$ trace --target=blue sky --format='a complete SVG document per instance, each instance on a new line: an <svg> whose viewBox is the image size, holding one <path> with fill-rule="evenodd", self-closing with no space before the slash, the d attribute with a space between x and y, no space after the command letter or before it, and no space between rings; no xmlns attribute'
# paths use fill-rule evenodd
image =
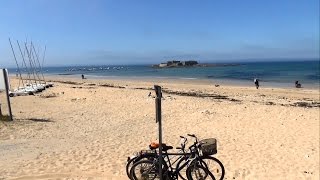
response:
<svg viewBox="0 0 320 180"><path fill-rule="evenodd" d="M107 64L149 64L156 63L170 59L196 59L202 62L223 62L247 59L253 60L268 59L280 59L319 58L319 0L313 0L222 0L218 1L212 0L191 1L185 0L135 0L116 0L112 1L88 0L31 0L25 1L12 0L1 2L0 11L0 67L14 66L14 61L8 40L9 37L18 41L32 40L40 48L47 47L46 65Z"/></svg>

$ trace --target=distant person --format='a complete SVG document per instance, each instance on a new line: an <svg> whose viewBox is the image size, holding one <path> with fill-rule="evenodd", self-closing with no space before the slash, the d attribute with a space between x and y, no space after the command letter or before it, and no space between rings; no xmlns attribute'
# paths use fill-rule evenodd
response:
<svg viewBox="0 0 320 180"><path fill-rule="evenodd" d="M86 79L85 78L83 74L81 75L82 79Z"/></svg>
<svg viewBox="0 0 320 180"><path fill-rule="evenodd" d="M297 88L301 88L302 87L300 83L298 82L300 81L295 81L295 87Z"/></svg>
<svg viewBox="0 0 320 180"><path fill-rule="evenodd" d="M255 84L257 90L259 87L259 79L255 78L254 80L254 84Z"/></svg>

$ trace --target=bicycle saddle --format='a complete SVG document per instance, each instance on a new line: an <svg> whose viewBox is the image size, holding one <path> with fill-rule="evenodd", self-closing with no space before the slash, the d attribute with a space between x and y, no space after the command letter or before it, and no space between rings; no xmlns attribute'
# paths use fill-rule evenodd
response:
<svg viewBox="0 0 320 180"><path fill-rule="evenodd" d="M159 148L159 143L156 143L152 142L149 146L150 149L153 150ZM168 146L164 143L162 143L162 150L165 151L172 149L174 148L172 146Z"/></svg>

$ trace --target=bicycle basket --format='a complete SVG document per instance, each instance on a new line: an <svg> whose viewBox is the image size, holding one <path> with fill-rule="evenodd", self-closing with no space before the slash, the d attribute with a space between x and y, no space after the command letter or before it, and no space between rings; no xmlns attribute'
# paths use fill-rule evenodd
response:
<svg viewBox="0 0 320 180"><path fill-rule="evenodd" d="M213 155L217 153L217 140L214 138L210 138L208 139L204 139L198 142L201 144L200 149L201 150L203 155Z"/></svg>

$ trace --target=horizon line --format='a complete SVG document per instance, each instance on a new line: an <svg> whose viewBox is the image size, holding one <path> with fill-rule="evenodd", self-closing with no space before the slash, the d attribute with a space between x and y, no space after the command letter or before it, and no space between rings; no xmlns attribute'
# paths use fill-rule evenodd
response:
<svg viewBox="0 0 320 180"><path fill-rule="evenodd" d="M263 58L257 59L253 58L245 59L223 60L195 60L200 64L231 64L236 63L240 64L249 63L266 63L271 62L269 63L284 62L302 62L319 61L320 64L320 57L317 58ZM161 63L167 61L160 61L157 63L138 63L118 64L93 64L95 63L89 64L77 64L57 65L53 65L43 66L44 69L44 67L48 68L57 67L70 67L89 66L128 66L141 65L139 66L148 65L153 65ZM13 69L18 67L13 67L11 66L7 68L9 69ZM225 61L227 62L222 62Z"/></svg>

